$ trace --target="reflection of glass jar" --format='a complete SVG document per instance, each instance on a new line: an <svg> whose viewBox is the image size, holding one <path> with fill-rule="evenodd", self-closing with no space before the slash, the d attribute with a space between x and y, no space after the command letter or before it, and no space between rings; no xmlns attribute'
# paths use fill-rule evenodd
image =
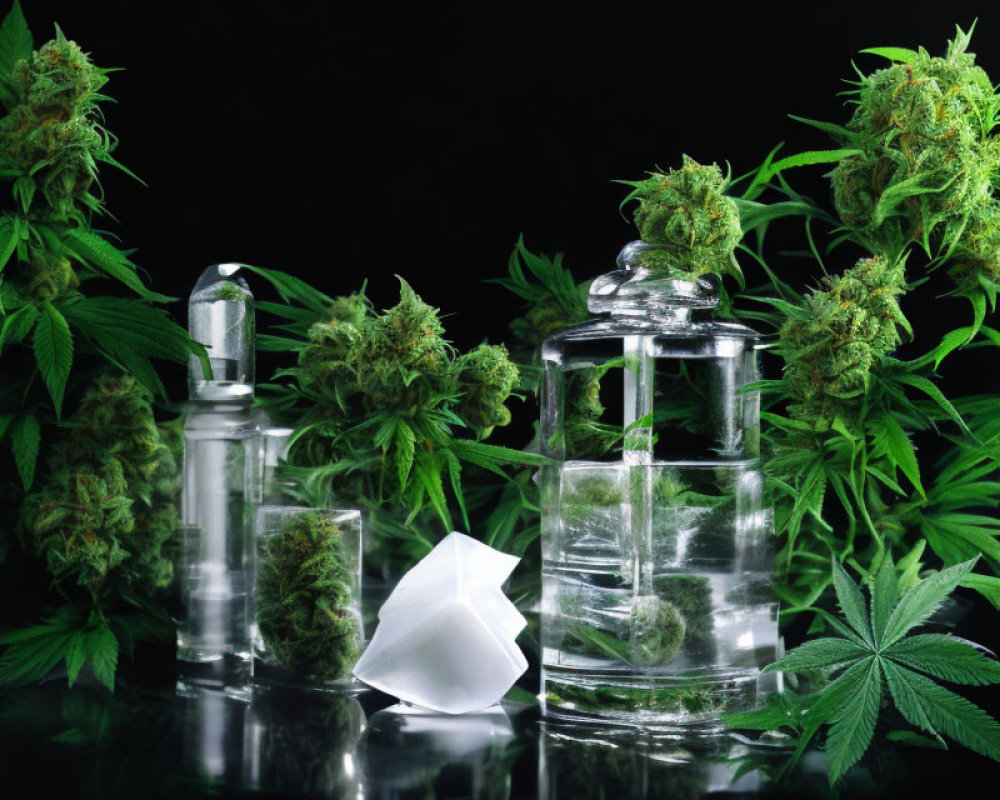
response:
<svg viewBox="0 0 1000 800"><path fill-rule="evenodd" d="M262 506L257 512L257 561L254 648L256 658L255 681L312 688L347 688L354 684L351 674L364 642L360 604L361 558L361 534L360 513L355 510L312 509L304 506Z"/></svg>
<svg viewBox="0 0 1000 800"><path fill-rule="evenodd" d="M560 463L542 470L543 607L542 612L543 690L547 715L610 719L661 728L708 732L718 729L720 713L754 706L760 667L774 659L777 642L777 607L770 594L766 515L761 506L761 479L758 471L759 405L754 332L742 325L698 319L718 303L718 288L711 280L661 277L664 253L648 243L634 242L621 251L618 270L595 279L590 289L589 308L602 317L554 332L543 344L542 452ZM615 420L597 419L595 408Z"/></svg>

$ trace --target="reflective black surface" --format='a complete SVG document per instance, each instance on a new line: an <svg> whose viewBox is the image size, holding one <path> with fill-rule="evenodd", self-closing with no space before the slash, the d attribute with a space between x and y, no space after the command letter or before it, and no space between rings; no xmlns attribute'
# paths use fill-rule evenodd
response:
<svg viewBox="0 0 1000 800"><path fill-rule="evenodd" d="M396 703L375 691L352 696L272 689L256 692L248 702L211 690L176 692L173 687L120 692L115 698L87 685L68 690L62 680L14 692L0 698L0 760L4 777L2 797L113 797L290 796L342 798L594 798L813 797L828 796L822 754L810 753L785 783L768 780L789 751L783 741L754 742L734 736L698 743L670 741L631 730L544 723L533 705L510 703L476 714L447 717ZM946 795L995 787L1000 767L958 749L946 752L884 746L871 752L843 783L841 797Z"/></svg>

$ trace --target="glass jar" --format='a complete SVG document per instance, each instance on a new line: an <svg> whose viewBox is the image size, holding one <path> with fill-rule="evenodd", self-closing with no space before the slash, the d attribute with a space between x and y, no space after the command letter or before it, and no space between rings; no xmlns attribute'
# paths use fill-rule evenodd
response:
<svg viewBox="0 0 1000 800"><path fill-rule="evenodd" d="M361 609L361 516L358 510L335 510L283 505L263 505L258 509L256 530L257 562L254 619L255 683L310 689L351 689L360 685L350 675L364 644Z"/></svg>
<svg viewBox="0 0 1000 800"><path fill-rule="evenodd" d="M556 331L544 341L540 436L543 452L557 463L542 469L542 694L547 716L604 720L689 733L721 731L720 714L756 705L760 667L776 658L778 606L771 596L767 513L763 510L759 468L759 396L752 383L757 380L756 333L740 324L713 321L708 314L719 302L718 286L712 279L663 277L664 252L644 242L632 242L620 252L617 269L594 280L587 303L597 319Z"/></svg>

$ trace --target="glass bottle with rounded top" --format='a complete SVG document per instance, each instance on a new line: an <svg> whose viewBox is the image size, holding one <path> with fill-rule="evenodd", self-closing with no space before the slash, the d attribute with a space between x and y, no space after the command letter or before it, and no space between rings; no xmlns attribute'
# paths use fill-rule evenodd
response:
<svg viewBox="0 0 1000 800"><path fill-rule="evenodd" d="M720 731L719 714L755 706L760 668L775 658L778 610L769 593L768 516L762 507L759 465L759 397L752 385L757 378L756 333L739 324L711 319L720 291L714 278L690 277L672 268L666 253L642 241L628 244L619 255L618 269L593 280L587 304L595 319L550 334L542 346L541 448L557 464L542 469L542 694L547 715L574 719L609 720L662 730L698 734Z"/></svg>
<svg viewBox="0 0 1000 800"><path fill-rule="evenodd" d="M251 407L254 395L254 298L234 263L208 267L197 281L189 301L189 331L191 338L207 347L208 363L193 356L189 365L190 404L185 424L184 482L182 500L182 522L188 532L179 584L185 613L178 627L178 658L182 682L223 687L238 694L248 693L252 674L251 627L253 612L254 549L252 508L260 500L260 424Z"/></svg>

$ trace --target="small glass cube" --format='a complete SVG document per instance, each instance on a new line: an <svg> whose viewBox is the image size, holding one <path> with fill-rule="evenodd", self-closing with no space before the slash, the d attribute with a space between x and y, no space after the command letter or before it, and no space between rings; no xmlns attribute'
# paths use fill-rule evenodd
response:
<svg viewBox="0 0 1000 800"><path fill-rule="evenodd" d="M347 690L359 687L351 672L365 644L361 611L361 516L358 510L342 510L266 504L258 509L256 526L257 556L254 626L255 683L318 690Z"/></svg>

